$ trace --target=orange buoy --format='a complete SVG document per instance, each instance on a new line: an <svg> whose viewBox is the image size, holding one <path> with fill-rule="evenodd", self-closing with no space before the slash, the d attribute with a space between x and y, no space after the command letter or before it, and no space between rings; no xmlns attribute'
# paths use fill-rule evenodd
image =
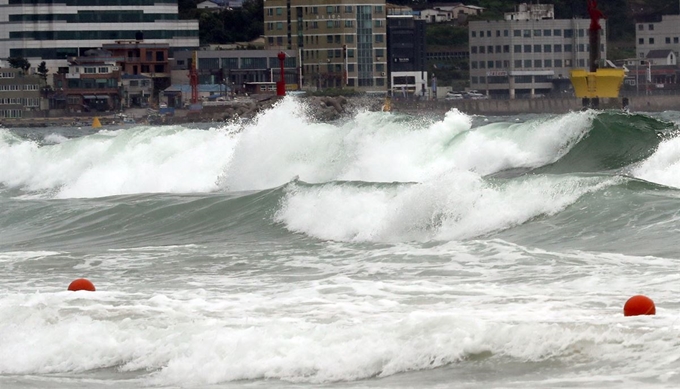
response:
<svg viewBox="0 0 680 389"><path fill-rule="evenodd" d="M652 315L655 315L655 305L653 301L649 298L645 296L641 295L636 295L627 300L624 306L624 316Z"/></svg>
<svg viewBox="0 0 680 389"><path fill-rule="evenodd" d="M77 279L71 282L67 289L70 291L78 291L82 290L91 291L95 291L95 287L92 282L86 279L82 278L81 279Z"/></svg>

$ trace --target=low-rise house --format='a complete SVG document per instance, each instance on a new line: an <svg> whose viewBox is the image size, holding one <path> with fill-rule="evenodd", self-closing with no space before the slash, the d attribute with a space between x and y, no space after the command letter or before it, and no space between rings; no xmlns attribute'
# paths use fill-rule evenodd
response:
<svg viewBox="0 0 680 389"><path fill-rule="evenodd" d="M143 108L148 106L150 98L153 94L154 91L152 78L144 75L135 75L123 74L121 77L123 92L123 106L127 108L134 107L139 107Z"/></svg>

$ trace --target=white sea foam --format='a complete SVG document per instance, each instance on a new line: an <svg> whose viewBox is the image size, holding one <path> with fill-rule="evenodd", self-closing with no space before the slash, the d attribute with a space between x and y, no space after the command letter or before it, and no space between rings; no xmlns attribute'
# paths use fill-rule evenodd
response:
<svg viewBox="0 0 680 389"><path fill-rule="evenodd" d="M584 370L595 377L600 368L606 368L608 377L660 380L677 366L677 315L659 307L659 316L622 319L621 308L626 295L643 287L657 299L671 304L678 292L668 286L680 282L679 275L667 274L668 259L592 253L553 253L496 242L449 243L424 249L403 244L370 252L330 243L333 261L307 259L289 263L291 273L309 266L326 267L326 277L280 283L280 274L242 276L204 274L201 283L212 290L169 284L162 291L143 288L138 279L121 280L116 292L113 283L95 293L55 291L45 287L41 293L1 293L0 298L0 374L73 374L114 367L120 372L142 372L139 385L195 387L250 379L275 379L316 384L391 376L398 373L439 368L448 365L475 365L469 359L491 359L492 366L508 364L556 363L573 367L548 374L557 383L571 380ZM365 276L372 267L379 269L380 279ZM661 276L664 282L644 282ZM624 361L634 359L636 370Z"/></svg>
<svg viewBox="0 0 680 389"><path fill-rule="evenodd" d="M469 238L512 227L540 215L552 215L562 210L585 194L618 183L618 179L534 176L500 185L484 181L476 174L465 171L446 174L420 184L376 187L357 186L350 184L307 187L294 185L290 187L275 218L293 232L301 232L317 238L345 241L375 241L444 240Z"/></svg>
<svg viewBox="0 0 680 389"><path fill-rule="evenodd" d="M664 185L680 188L680 137L676 137L662 142L658 147L655 153L632 170L632 174L638 178Z"/></svg>
<svg viewBox="0 0 680 389"><path fill-rule="evenodd" d="M466 170L487 174L514 167L534 167L554 161L587 131L592 113L575 113L517 124L498 123L472 129L471 117L456 110L449 111L440 122L419 121L381 112L360 112L344 123L318 123L306 118L304 104L295 99L284 99L273 108L261 114L252 122L235 123L207 131L178 126L142 127L105 132L74 139L67 139L54 135L48 136L55 144L40 146L34 142L4 137L0 142L0 165L14 168L0 170L0 183L8 187L54 194L61 198L88 197L155 192L204 192L218 190L257 190L280 186L296 176L303 181L315 183L343 180L375 182L423 182L453 170Z"/></svg>
<svg viewBox="0 0 680 389"><path fill-rule="evenodd" d="M53 133L45 136L44 141L49 144L57 144L62 143L68 141L68 138L62 135Z"/></svg>
<svg viewBox="0 0 680 389"><path fill-rule="evenodd" d="M154 127L123 130L106 134L99 134L68 140L58 144L39 147L36 143L27 141L12 144L0 143L0 166L12 166L12 169L0 169L0 182L10 187L20 187L32 191L56 191L56 197L66 198L81 197L94 197L123 194L154 192L202 192L216 190L216 180L228 163L234 142L225 132L196 130L179 127Z"/></svg>

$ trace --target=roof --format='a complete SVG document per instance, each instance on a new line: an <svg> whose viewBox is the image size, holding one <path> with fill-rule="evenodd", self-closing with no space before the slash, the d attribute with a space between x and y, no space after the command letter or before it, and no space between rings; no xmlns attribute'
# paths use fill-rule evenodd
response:
<svg viewBox="0 0 680 389"><path fill-rule="evenodd" d="M672 50L666 49L660 49L656 50L650 50L647 54L646 58L667 58L672 52Z"/></svg>
<svg viewBox="0 0 680 389"><path fill-rule="evenodd" d="M142 75L138 75L124 74L120 77L123 79L151 79L151 77Z"/></svg>

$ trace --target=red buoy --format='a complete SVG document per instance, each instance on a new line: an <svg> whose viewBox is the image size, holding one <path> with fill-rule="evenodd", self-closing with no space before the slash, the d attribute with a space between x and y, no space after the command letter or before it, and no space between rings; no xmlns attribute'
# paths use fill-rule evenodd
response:
<svg viewBox="0 0 680 389"><path fill-rule="evenodd" d="M641 295L636 295L627 300L624 306L624 316L652 315L655 315L655 305L653 301L649 298L645 296Z"/></svg>
<svg viewBox="0 0 680 389"><path fill-rule="evenodd" d="M95 287L93 283L86 279L82 278L81 279L77 279L71 282L67 289L70 291L78 291L82 290L89 291L95 291Z"/></svg>

